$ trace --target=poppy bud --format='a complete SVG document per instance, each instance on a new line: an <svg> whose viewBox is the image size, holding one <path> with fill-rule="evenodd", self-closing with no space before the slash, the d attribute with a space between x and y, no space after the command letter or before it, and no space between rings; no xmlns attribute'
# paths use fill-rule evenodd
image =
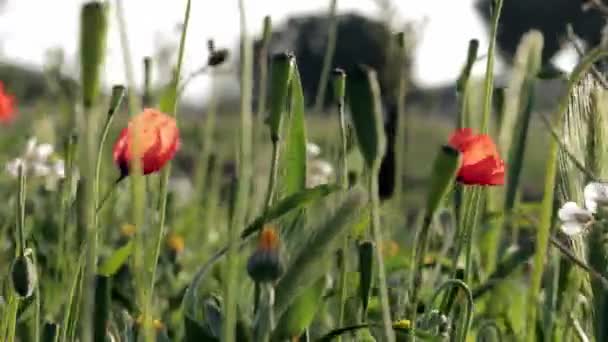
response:
<svg viewBox="0 0 608 342"><path fill-rule="evenodd" d="M333 91L335 99L341 103L342 103L345 97L346 81L346 73L341 68L337 68L332 71L332 79Z"/></svg>
<svg viewBox="0 0 608 342"><path fill-rule="evenodd" d="M274 228L270 227L265 227L260 234L258 245L256 250L250 257L247 263L247 269L248 273L253 280L257 282L271 282L276 280L283 274L283 265L281 264L279 252L279 238Z"/></svg>
<svg viewBox="0 0 608 342"><path fill-rule="evenodd" d="M139 158L141 163L141 169L144 175L159 171L165 164L173 158L180 145L179 132L175 119L170 116L153 109L145 109L143 112L132 118L127 127L123 129L117 141L114 146L113 155L114 162L120 169L123 177L128 176L133 158ZM134 140L136 136L138 140L134 147ZM132 151L135 146L138 151ZM139 131L134 133L134 128Z"/></svg>
<svg viewBox="0 0 608 342"><path fill-rule="evenodd" d="M107 15L107 7L103 2L94 1L85 4L82 9L81 16L80 50L81 52L81 78L83 103L85 107L91 107L98 96L100 85L101 68L104 62L106 44L108 20Z"/></svg>
<svg viewBox="0 0 608 342"><path fill-rule="evenodd" d="M14 290L21 298L27 298L31 296L37 283L37 276L35 268L31 260L25 256L18 256L13 263L11 267L11 277Z"/></svg>

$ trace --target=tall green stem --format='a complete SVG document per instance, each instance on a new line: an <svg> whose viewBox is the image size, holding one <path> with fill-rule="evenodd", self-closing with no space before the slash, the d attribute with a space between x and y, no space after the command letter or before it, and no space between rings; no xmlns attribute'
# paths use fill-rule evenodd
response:
<svg viewBox="0 0 608 342"><path fill-rule="evenodd" d="M486 72L484 86L484 101L483 114L481 128L481 132L484 133L488 131L488 126L492 108L492 101L494 73L494 57L497 33L499 20L503 2L503 0L493 0L492 17L492 26L490 34L490 39L487 56Z"/></svg>
<svg viewBox="0 0 608 342"><path fill-rule="evenodd" d="M323 107L331 66L335 51L337 34L337 0L331 0L329 11L329 24L327 45L323 61L323 65L317 89L314 110L317 113L321 111Z"/></svg>
<svg viewBox="0 0 608 342"><path fill-rule="evenodd" d="M340 132L340 158L339 181L341 188L345 191L348 187L348 175L347 152L346 120L345 115L345 80L346 76L342 70L334 70L334 93L337 98ZM349 238L348 235L343 238L341 253L340 274L340 294L338 327L342 327L344 323L345 309L346 308L347 294L348 252ZM341 342L341 335L337 340Z"/></svg>
<svg viewBox="0 0 608 342"><path fill-rule="evenodd" d="M385 341L391 342L395 341L395 336L392 327L392 322L390 314L390 308L384 262L382 253L379 248L382 243L382 236L380 218L380 202L378 194L378 181L379 165L376 165L370 173L369 186L369 190L371 203L371 214L372 218L371 227L372 233L376 247L375 249L376 261L378 265L378 276L381 306Z"/></svg>
<svg viewBox="0 0 608 342"><path fill-rule="evenodd" d="M146 305L151 310L154 293L156 274L165 226L167 206L169 176L171 172L171 165L169 164L164 167L161 177L160 196L158 210L160 216L156 236L154 253L150 262L151 272L149 280L149 289L147 293ZM178 105L179 101L178 94L178 90L180 82L181 73L185 51L185 44L190 20L191 4L191 0L188 0L186 5L183 23L183 27L180 42L177 65L173 81L169 90L173 92L172 103L168 103L171 108L167 108L172 111L174 116L178 118ZM163 108L161 110L167 110Z"/></svg>
<svg viewBox="0 0 608 342"><path fill-rule="evenodd" d="M238 254L239 230L244 226L247 209L247 200L250 189L251 172L252 116L251 112L252 84L252 47L247 33L244 0L238 0L241 31L241 61L242 65L241 74L241 104L240 137L238 183L235 199L234 214L230 230L226 273L224 319L223 323L222 342L235 342L235 335L238 291L237 287L239 283L238 277L240 273L238 267L239 258Z"/></svg>

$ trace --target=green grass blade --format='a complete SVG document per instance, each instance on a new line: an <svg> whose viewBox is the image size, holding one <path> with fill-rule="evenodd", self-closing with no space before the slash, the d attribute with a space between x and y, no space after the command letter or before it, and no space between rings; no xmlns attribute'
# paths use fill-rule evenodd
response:
<svg viewBox="0 0 608 342"><path fill-rule="evenodd" d="M303 190L306 186L306 172L307 168L306 157L306 146L305 109L305 105L302 87L299 72L296 64L295 66L290 85L291 92L290 107L284 130L285 136L284 149L281 153L280 168L280 191L279 193L281 197L288 196Z"/></svg>
<svg viewBox="0 0 608 342"><path fill-rule="evenodd" d="M113 253L111 257L104 262L99 268L98 273L107 277L114 275L127 261L127 260L133 251L133 241L131 240L125 245L121 247Z"/></svg>

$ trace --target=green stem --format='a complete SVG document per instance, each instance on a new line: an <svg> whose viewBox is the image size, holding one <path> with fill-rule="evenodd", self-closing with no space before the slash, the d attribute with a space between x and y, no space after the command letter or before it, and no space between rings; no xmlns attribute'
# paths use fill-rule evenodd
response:
<svg viewBox="0 0 608 342"><path fill-rule="evenodd" d="M390 314L390 309L384 262L382 253L379 248L382 243L382 234L381 229L379 207L380 201L378 195L378 181L379 165L375 165L370 173L369 186L372 222L371 227L372 233L376 246L375 251L376 259L378 266L378 276L380 296L385 341L391 342L395 341L395 336L392 327L392 322Z"/></svg>
<svg viewBox="0 0 608 342"><path fill-rule="evenodd" d="M467 284L472 285L472 254L473 238L476 228L478 220L478 215L480 211L480 207L481 203L483 203L481 199L483 195L483 189L479 188L473 188L473 198L471 206L472 212L469 221L465 227L464 243L466 247L465 256L464 280Z"/></svg>
<svg viewBox="0 0 608 342"><path fill-rule="evenodd" d="M160 214L154 252L152 261L149 290L147 293L146 305L151 308L154 292L156 275L159 257L162 244L162 240L164 233L166 217L168 192L168 183L172 165L168 164L164 169L161 176L160 195L160 199L158 211ZM185 11L179 50L177 66L174 78L174 90L176 94L173 105L173 111L176 118L178 114L177 108L179 103L177 95L185 51L185 43L190 20L191 4L191 0L188 0Z"/></svg>
<svg viewBox="0 0 608 342"><path fill-rule="evenodd" d="M239 10L242 48L241 53L242 72L240 81L241 85L241 104L240 137L238 183L235 197L234 214L229 234L229 245L227 259L227 265L225 291L225 305L222 337L224 342L235 342L236 317L239 279L239 271L238 266L239 258L238 254L239 232L240 227L244 226L247 210L247 199L250 192L251 168L252 122L251 108L252 64L252 49L250 40L247 33L244 0L239 0Z"/></svg>
<svg viewBox="0 0 608 342"><path fill-rule="evenodd" d="M341 158L340 169L340 185L345 192L348 187L348 175L347 152L346 124L344 108L344 97L341 97L338 101L338 106L340 130L341 149L340 154ZM343 326L344 320L347 297L347 285L348 263L348 256L349 236L344 236L342 243L342 257L340 267L340 297L338 325L339 327ZM337 340L341 342L341 335Z"/></svg>
<svg viewBox="0 0 608 342"><path fill-rule="evenodd" d="M24 258L26 246L24 230L25 230L25 213L26 191L26 176L25 171L22 165L19 169L19 186L18 203L17 207L18 209L17 216L18 220L17 223L17 227L19 243L19 256Z"/></svg>
<svg viewBox="0 0 608 342"><path fill-rule="evenodd" d="M16 332L17 318L19 302L19 299L13 292L10 296L7 319L8 325L8 331L7 342L15 342Z"/></svg>
<svg viewBox="0 0 608 342"><path fill-rule="evenodd" d="M484 102L481 132L484 133L488 131L489 120L492 108L493 79L494 73L494 56L498 26L503 0L493 0L492 17L492 26L490 36L490 41L488 49L485 80L484 85Z"/></svg>
<svg viewBox="0 0 608 342"><path fill-rule="evenodd" d="M323 65L317 89L314 110L315 113L319 113L323 107L328 81L336 46L337 26L337 0L331 0L329 11L329 24L327 46L323 61Z"/></svg>
<svg viewBox="0 0 608 342"><path fill-rule="evenodd" d="M278 137L272 137L272 154L271 167L266 195L265 200L264 211L265 215L272 204L275 190L276 186L278 167L279 157L279 141Z"/></svg>

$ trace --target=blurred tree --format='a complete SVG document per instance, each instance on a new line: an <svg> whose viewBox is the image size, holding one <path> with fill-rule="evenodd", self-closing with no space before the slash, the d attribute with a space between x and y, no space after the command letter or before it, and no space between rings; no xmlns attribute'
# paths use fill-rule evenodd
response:
<svg viewBox="0 0 608 342"><path fill-rule="evenodd" d="M382 90L385 100L389 100L398 83L397 72L400 63L405 63L409 71L411 67L411 53L407 57L406 61L398 61L391 57L391 32L385 23L354 14L344 14L337 17L337 41L335 53L332 63L332 67L339 67L347 71L359 64L365 64L375 69L378 73ZM325 14L291 17L287 22L272 33L269 48L269 55L280 52L291 51L295 53L302 80L305 97L310 106L314 100L323 64L323 58L326 50L329 21ZM261 46L261 40L256 40L254 47L256 64ZM325 98L325 104L331 103L332 97L329 86ZM254 77L258 79L257 69Z"/></svg>
<svg viewBox="0 0 608 342"><path fill-rule="evenodd" d="M543 62L549 61L562 47L566 37L566 26L570 23L577 35L585 41L589 48L598 45L602 38L602 29L606 23L605 19L600 12L592 8L585 9L585 0L505 0L503 6L499 26L497 41L501 52L508 62L512 58L523 34L533 29L539 30L544 36ZM489 24L492 0L478 0L476 8L482 16L486 24Z"/></svg>

